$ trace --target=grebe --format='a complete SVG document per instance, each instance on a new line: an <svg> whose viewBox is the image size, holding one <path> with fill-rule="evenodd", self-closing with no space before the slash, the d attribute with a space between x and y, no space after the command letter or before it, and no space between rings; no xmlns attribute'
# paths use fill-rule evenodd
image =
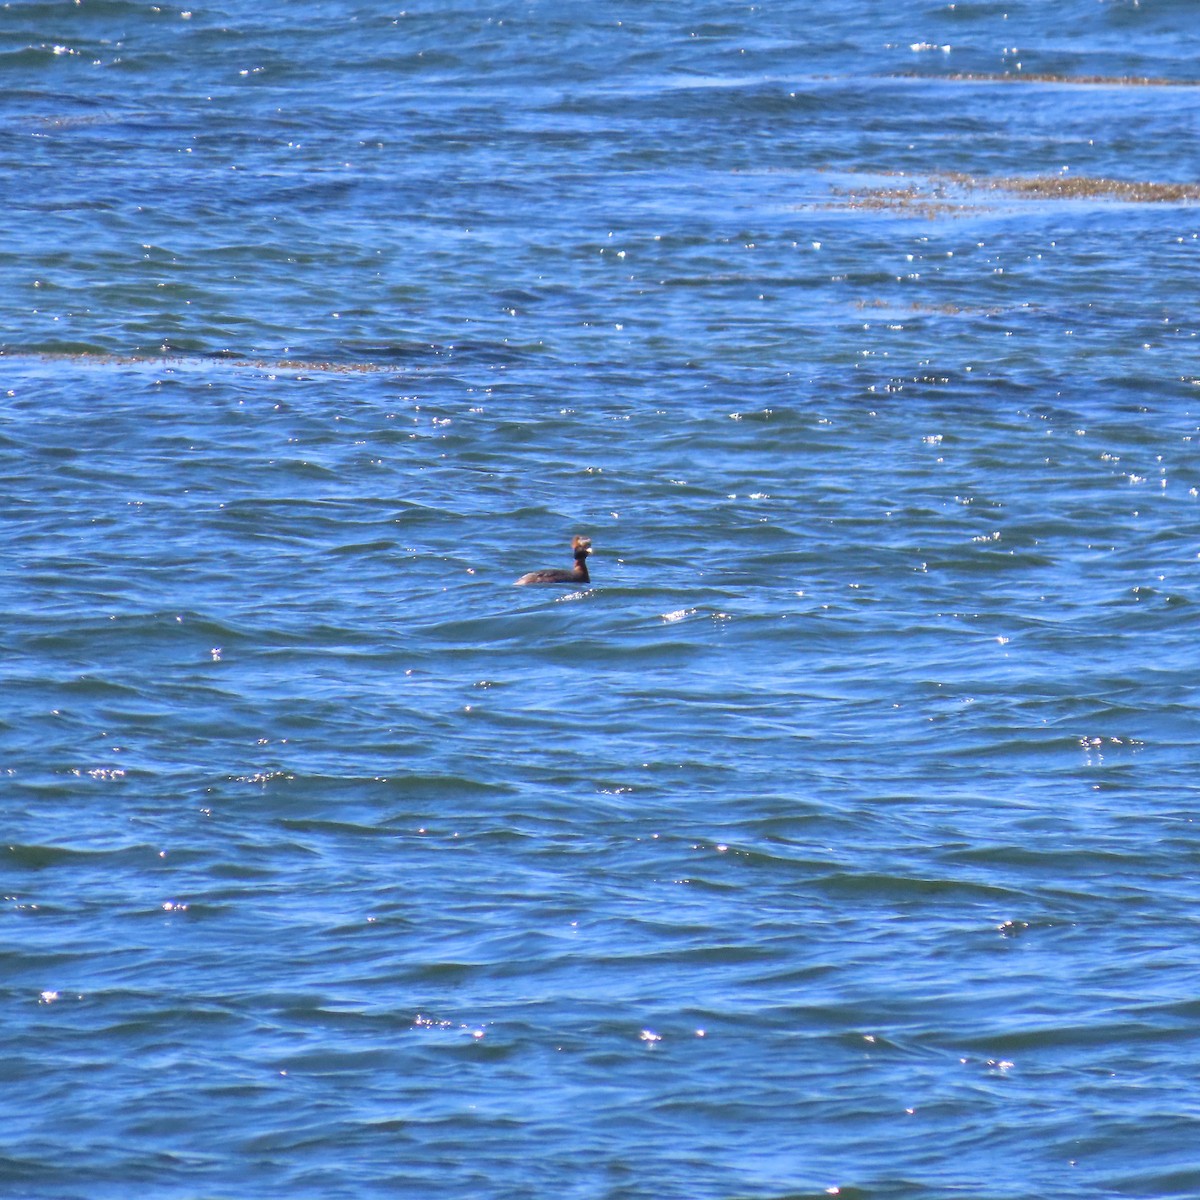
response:
<svg viewBox="0 0 1200 1200"><path fill-rule="evenodd" d="M549 569L527 573L515 581L515 585L545 584L562 585L571 585L586 584L590 582L586 559L591 552L591 538L582 536L575 536L572 541L572 549L576 565L571 569Z"/></svg>

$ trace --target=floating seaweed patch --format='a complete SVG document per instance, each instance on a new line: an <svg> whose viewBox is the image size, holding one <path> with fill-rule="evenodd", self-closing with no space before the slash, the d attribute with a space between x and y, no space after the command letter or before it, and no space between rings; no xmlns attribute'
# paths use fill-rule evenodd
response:
<svg viewBox="0 0 1200 1200"><path fill-rule="evenodd" d="M330 361L299 359L269 359L254 357L243 357L230 353L195 355L120 354L88 349L55 351L31 350L0 346L0 358L17 359L26 358L45 362L68 361L104 366L147 366L167 369L201 365L270 372L298 372L310 374L400 374L404 369L401 365L368 361Z"/></svg>
<svg viewBox="0 0 1200 1200"><path fill-rule="evenodd" d="M963 72L948 74L934 74L919 72L906 72L894 74L891 78L906 78L927 81L932 79L941 82L1044 84L1071 86L1113 87L1200 87L1200 81L1172 79L1160 77L1129 77L1094 75L1073 76L1047 72L1018 72Z"/></svg>
<svg viewBox="0 0 1200 1200"><path fill-rule="evenodd" d="M832 187L830 200L820 207L867 211L891 212L904 216L936 217L977 212L990 206L983 194L1004 193L1010 197L1037 200L1108 200L1126 203L1189 204L1200 200L1200 184L1184 182L1132 181L1070 174L982 177L963 172L941 172L897 186L866 182Z"/></svg>
<svg viewBox="0 0 1200 1200"><path fill-rule="evenodd" d="M1134 203L1182 203L1200 200L1200 185L1192 183L1175 183L1144 181L1130 181L1066 174L1046 176L1008 176L982 179L965 173L948 173L941 177L953 184L973 190L988 189L1045 199L1071 199L1108 198Z"/></svg>
<svg viewBox="0 0 1200 1200"><path fill-rule="evenodd" d="M913 216L932 218L947 215L954 215L982 207L965 200L951 199L946 188L934 182L918 183L906 186L894 187L873 185L838 187L830 189L835 199L823 207L841 208L864 211L891 211Z"/></svg>

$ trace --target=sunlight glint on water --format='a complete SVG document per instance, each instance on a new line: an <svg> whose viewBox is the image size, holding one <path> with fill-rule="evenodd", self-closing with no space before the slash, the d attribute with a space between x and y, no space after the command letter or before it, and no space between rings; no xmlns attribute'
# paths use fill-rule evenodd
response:
<svg viewBox="0 0 1200 1200"><path fill-rule="evenodd" d="M666 1200L1192 1196L1200 1183L1194 1115L1198 870L1194 611L1200 575L1196 273L1199 249L1195 14L1182 2L828 7L534 5L395 11L321 3L181 11L88 0L4 9L0 192L10 234L0 249L0 439L4 512L0 1033L7 1104L0 1192L22 1197L539 1196ZM523 571L570 566L573 535L592 537L588 587L512 588Z"/></svg>

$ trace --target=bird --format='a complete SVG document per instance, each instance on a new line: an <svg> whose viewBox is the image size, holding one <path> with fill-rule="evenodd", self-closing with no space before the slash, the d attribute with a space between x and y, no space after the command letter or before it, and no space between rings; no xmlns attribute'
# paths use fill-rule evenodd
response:
<svg viewBox="0 0 1200 1200"><path fill-rule="evenodd" d="M515 585L521 586L535 584L564 585L573 585L586 584L590 582L586 559L592 553L590 537L576 535L572 541L572 549L575 561L573 569L548 569L531 572L523 575L515 581Z"/></svg>

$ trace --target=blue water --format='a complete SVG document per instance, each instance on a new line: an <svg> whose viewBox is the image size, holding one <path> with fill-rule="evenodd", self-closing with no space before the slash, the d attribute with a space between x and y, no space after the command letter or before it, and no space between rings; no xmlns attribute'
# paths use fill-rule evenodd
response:
<svg viewBox="0 0 1200 1200"><path fill-rule="evenodd" d="M0 1196L31 1200L395 1197L614 1200L1087 1200L1200 1195L1200 712L1195 645L1200 584L1200 204L1171 186L1200 183L1200 25L1184 0L802 5L465 3L451 6L226 3L196 10L85 0L0 7L0 665ZM572 535L593 537L589 588L512 588L524 570L569 564Z"/></svg>

